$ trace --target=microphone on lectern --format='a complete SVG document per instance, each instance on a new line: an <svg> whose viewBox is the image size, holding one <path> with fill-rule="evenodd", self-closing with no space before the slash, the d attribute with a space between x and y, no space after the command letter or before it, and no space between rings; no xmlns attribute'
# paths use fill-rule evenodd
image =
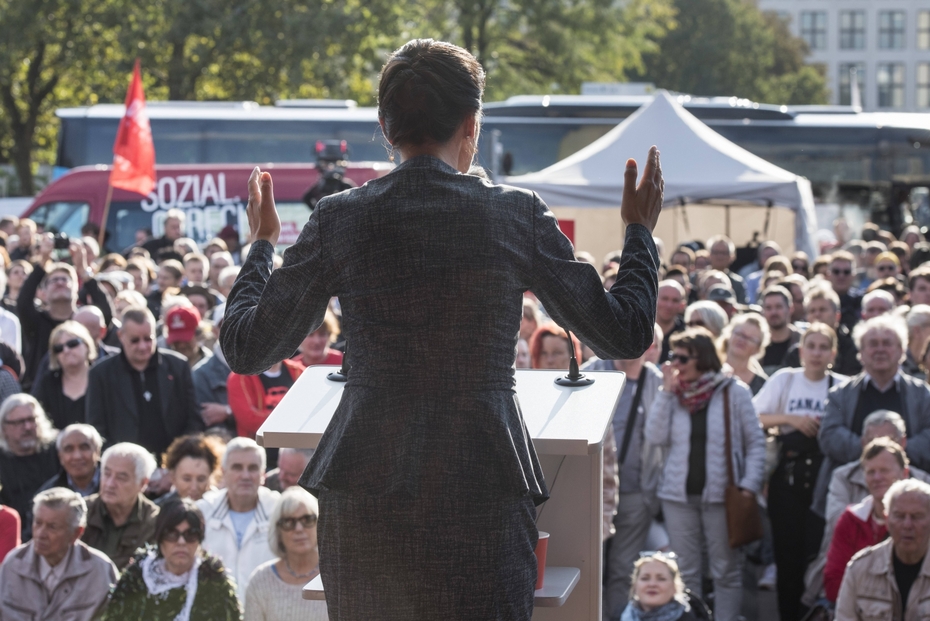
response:
<svg viewBox="0 0 930 621"><path fill-rule="evenodd" d="M569 370L568 375L556 379L555 383L562 386L575 387L586 386L594 383L594 379L587 377L580 372L578 362L575 354L573 337L570 331L566 330L568 337L568 345L570 357Z"/></svg>
<svg viewBox="0 0 930 621"><path fill-rule="evenodd" d="M347 355L347 343L343 353L342 364L340 370L336 372L332 372L327 375L327 380L339 382L347 382L349 371L349 367Z"/></svg>

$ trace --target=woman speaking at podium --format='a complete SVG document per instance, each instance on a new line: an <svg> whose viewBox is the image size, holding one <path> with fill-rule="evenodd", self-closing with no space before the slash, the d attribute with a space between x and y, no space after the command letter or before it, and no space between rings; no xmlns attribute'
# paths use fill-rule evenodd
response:
<svg viewBox="0 0 930 621"><path fill-rule="evenodd" d="M320 565L331 620L528 620L532 616L535 575L535 507L549 495L515 396L513 364L524 290L533 290L554 320L573 332L603 358L637 358L652 344L659 258L651 235L661 209L663 185L657 149L651 149L638 187L636 162L627 161L621 213L627 227L618 280L608 293L593 266L573 261L573 248L538 195L468 174L477 150L485 72L465 49L432 40L413 40L394 52L382 70L379 89L379 120L385 137L402 162L385 177L320 200L296 243L285 252L283 267L270 272L280 224L274 205L271 174L256 169L249 183L248 217L254 242L228 300L221 344L233 372L254 375L292 355L305 336L321 324L331 296L340 298L349 372L341 402L300 482L319 498Z"/></svg>

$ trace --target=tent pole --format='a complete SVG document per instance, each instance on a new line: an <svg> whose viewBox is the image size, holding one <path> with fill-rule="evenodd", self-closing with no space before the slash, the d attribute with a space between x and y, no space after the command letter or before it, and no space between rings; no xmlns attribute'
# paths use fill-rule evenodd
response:
<svg viewBox="0 0 930 621"><path fill-rule="evenodd" d="M727 237L732 237L731 234L730 215L731 217L730 209L730 205L725 205L725 233Z"/></svg>

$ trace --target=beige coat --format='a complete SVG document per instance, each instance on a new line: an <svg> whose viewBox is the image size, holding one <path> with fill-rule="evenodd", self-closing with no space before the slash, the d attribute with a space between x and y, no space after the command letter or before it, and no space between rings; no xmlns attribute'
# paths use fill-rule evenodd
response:
<svg viewBox="0 0 930 621"><path fill-rule="evenodd" d="M32 542L21 545L10 552L0 567L0 621L91 621L105 604L111 586L116 583L118 576L116 568L106 556L78 540L74 545L60 582L50 595L40 576L39 567L39 557L35 554Z"/></svg>
<svg viewBox="0 0 930 621"><path fill-rule="evenodd" d="M903 617L900 613L900 596L893 572L892 553L892 539L887 539L882 543L858 552L847 567L837 601L835 621L916 621L930 619L930 555L926 555L920 573L911 588Z"/></svg>

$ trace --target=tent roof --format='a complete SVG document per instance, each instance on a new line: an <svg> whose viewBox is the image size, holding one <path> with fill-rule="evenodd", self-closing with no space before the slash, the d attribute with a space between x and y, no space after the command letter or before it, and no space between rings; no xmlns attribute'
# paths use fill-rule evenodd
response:
<svg viewBox="0 0 930 621"><path fill-rule="evenodd" d="M642 172L644 159L651 145L657 145L660 151L665 187L665 204L669 206L712 200L760 203L790 208L797 212L798 228L796 246L814 256L818 253L811 247L814 228L813 199L809 182L756 156L718 134L687 111L665 91L659 91L651 101L599 139L576 153L541 171L507 178L505 183L536 191L550 207L606 207L620 205L626 159L635 158Z"/></svg>

